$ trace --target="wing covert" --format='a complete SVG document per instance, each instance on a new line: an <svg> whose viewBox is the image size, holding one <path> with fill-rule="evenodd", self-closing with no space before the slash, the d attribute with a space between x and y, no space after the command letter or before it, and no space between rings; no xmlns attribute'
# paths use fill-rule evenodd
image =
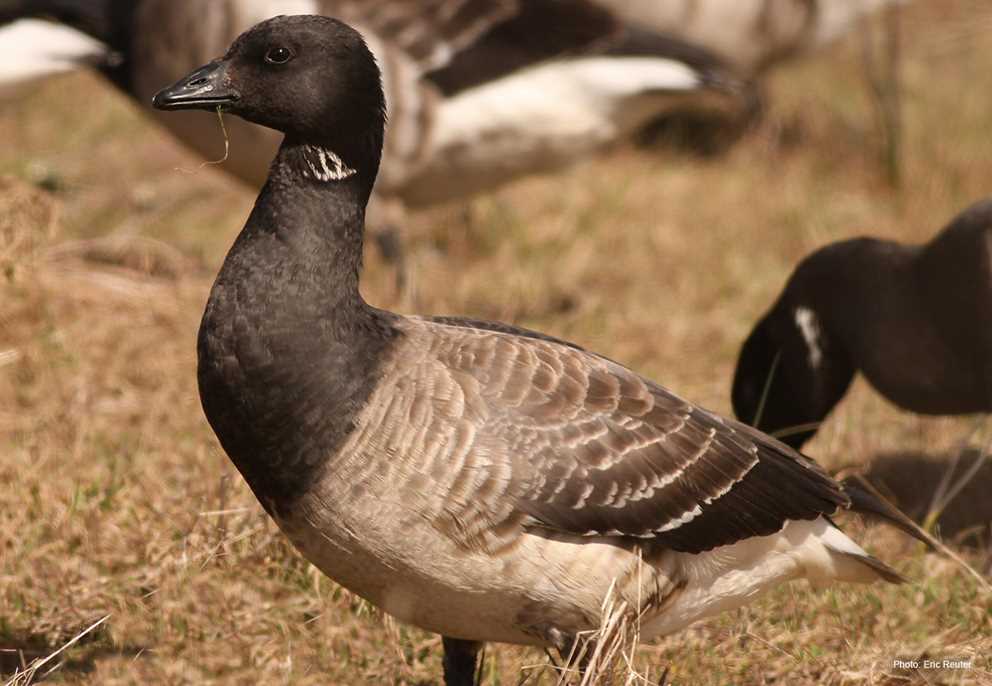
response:
<svg viewBox="0 0 992 686"><path fill-rule="evenodd" d="M406 2L391 0L323 0L323 12L371 31L381 40L402 51L417 65L422 73L443 67L457 54L490 29L519 12L520 0L421 0Z"/></svg>
<svg viewBox="0 0 992 686"><path fill-rule="evenodd" d="M774 533L791 519L810 519L833 512L848 502L840 487L815 464L772 438L694 405L607 359L548 340L462 326L448 330L459 354L443 361L478 379L487 417L483 432L498 440L513 462L514 493L519 493L516 506L531 527L582 536L613 536L655 539L677 550L697 552L750 537Z"/></svg>

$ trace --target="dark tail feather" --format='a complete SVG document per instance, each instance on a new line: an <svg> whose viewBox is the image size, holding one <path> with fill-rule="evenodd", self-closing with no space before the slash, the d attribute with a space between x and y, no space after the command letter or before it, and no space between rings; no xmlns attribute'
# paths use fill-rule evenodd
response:
<svg viewBox="0 0 992 686"><path fill-rule="evenodd" d="M925 544L929 548L936 552L940 552L940 544L918 525L894 506L887 501L861 475L853 475L844 479L841 483L842 488L851 501L850 509L855 512L884 521Z"/></svg>
<svg viewBox="0 0 992 686"><path fill-rule="evenodd" d="M95 8L100 8L103 3L101 0L93 0L89 2L81 0L0 0L0 23L7 23L21 19L30 18L51 18L67 24L72 25L69 19L77 14L85 14L91 12Z"/></svg>
<svg viewBox="0 0 992 686"><path fill-rule="evenodd" d="M128 58L131 53L131 31L134 14L139 3L135 0L0 0L0 26L22 19L37 18L52 20L81 32L103 43L108 49L107 53L92 65L97 68L113 83L125 92L130 90L130 67Z"/></svg>
<svg viewBox="0 0 992 686"><path fill-rule="evenodd" d="M32 2L28 0L0 0L0 25L9 23L19 19L36 17L44 14L43 3L36 2Z"/></svg>
<svg viewBox="0 0 992 686"><path fill-rule="evenodd" d="M123 46L117 45L122 26L128 21L136 3L132 0L0 0L0 25L24 18L45 18L52 19L78 30L106 44L119 51Z"/></svg>
<svg viewBox="0 0 992 686"><path fill-rule="evenodd" d="M705 156L711 156L726 151L761 120L764 112L764 98L759 84L737 70L719 55L702 47L663 33L646 30L636 26L627 26L604 54L623 57L657 57L680 61L694 70L709 96L705 99L696 94L683 107L670 109L666 114L645 126L637 138L642 145L651 146L661 143L670 145Z"/></svg>
<svg viewBox="0 0 992 686"><path fill-rule="evenodd" d="M756 84L746 76L741 74L728 62L716 53L697 45L668 34L646 30L633 26L627 26L604 52L604 54L622 57L659 57L683 62L698 72L704 84L715 90L732 95L748 102L751 107L760 108L761 97Z"/></svg>
<svg viewBox="0 0 992 686"><path fill-rule="evenodd" d="M840 551L832 550L832 553L846 557L870 568L883 580L889 583L896 584L903 584L909 582L906 578L880 560L870 555L860 555L844 551Z"/></svg>

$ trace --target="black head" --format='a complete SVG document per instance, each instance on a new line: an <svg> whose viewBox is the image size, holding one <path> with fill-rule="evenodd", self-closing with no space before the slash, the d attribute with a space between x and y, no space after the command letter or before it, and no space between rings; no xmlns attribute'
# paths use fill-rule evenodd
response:
<svg viewBox="0 0 992 686"><path fill-rule="evenodd" d="M344 23L323 15L278 16L258 24L241 35L222 58L202 67L155 95L152 105L161 110L199 109L212 110L218 107L247 120L285 133L288 139L304 143L327 146L352 164L361 162L353 157L368 155L370 146L374 149L377 164L385 118L385 106L379 70L373 56L359 33Z"/></svg>
<svg viewBox="0 0 992 686"><path fill-rule="evenodd" d="M816 433L816 424L822 421L845 393L853 377L854 369L847 355L832 337L814 309L780 301L754 328L741 348L732 388L732 404L737 418L777 437L797 450Z"/></svg>

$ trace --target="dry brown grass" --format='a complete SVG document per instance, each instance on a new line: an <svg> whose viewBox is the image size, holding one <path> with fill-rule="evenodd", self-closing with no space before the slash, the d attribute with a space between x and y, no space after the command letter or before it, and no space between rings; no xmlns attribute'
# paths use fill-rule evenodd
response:
<svg viewBox="0 0 992 686"><path fill-rule="evenodd" d="M45 85L0 108L0 172L12 176L0 182L0 592L0 673L8 675L50 655L107 614L110 618L44 665L33 677L66 683L429 684L440 674L438 638L387 620L304 563L269 522L217 445L201 415L194 382L194 334L213 272L251 205L251 194L210 169L181 173L198 165L92 76L77 75ZM906 161L904 191L888 189L876 159L878 146L855 43L774 75L770 119L726 157L711 161L621 153L550 178L532 179L470 203L419 216L409 232L422 311L504 319L565 336L609 355L716 410L729 411L728 388L737 347L799 258L822 243L861 233L923 241L967 203L991 192L990 8L977 0L921 3L908 14L905 39ZM658 678L666 666L671 684L992 684L992 599L952 561L925 554L904 537L850 520L843 526L913 581L904 587L840 588L815 593L802 584L779 589L760 602L634 652L621 647L608 670L619 685L634 670ZM970 434L970 419L926 419L896 411L859 382L809 449L830 467L867 463L881 453L891 489L921 455L938 466L926 476L904 479L911 494L936 489L941 463ZM490 646L484 684L554 684L558 676L538 651ZM987 524L987 470L959 498L954 531ZM892 670L892 657L974 657L975 670L913 674ZM391 275L371 253L364 287L369 300L390 307ZM957 551L979 569L989 566L988 539L975 535ZM37 190L23 180L43 180L55 193Z"/></svg>

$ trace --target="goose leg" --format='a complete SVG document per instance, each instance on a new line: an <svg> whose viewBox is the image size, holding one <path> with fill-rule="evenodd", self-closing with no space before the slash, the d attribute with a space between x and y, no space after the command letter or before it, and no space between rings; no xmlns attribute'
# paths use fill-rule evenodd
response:
<svg viewBox="0 0 992 686"><path fill-rule="evenodd" d="M556 647L563 665L562 669L576 673L580 680L584 677L596 648L596 644L592 640L587 640L581 645L577 636L560 634L556 638ZM669 686L668 678L669 674L669 668L665 667L658 681L656 686Z"/></svg>
<svg viewBox="0 0 992 686"><path fill-rule="evenodd" d="M476 686L476 665L478 653L481 647L481 643L473 641L442 637L444 651L443 664L444 677L446 686Z"/></svg>
<svg viewBox="0 0 992 686"><path fill-rule="evenodd" d="M563 632L554 627L545 631L544 636L551 646L545 649L547 657L560 677L567 673L577 675L580 680L586 671L595 648L594 642L588 638L580 642L576 635ZM556 660L551 650L552 646L559 658Z"/></svg>
<svg viewBox="0 0 992 686"><path fill-rule="evenodd" d="M584 675L588 667L596 646L594 642L588 639L581 643L575 635L563 635L557 645L560 658L566 670L577 672L580 677Z"/></svg>

